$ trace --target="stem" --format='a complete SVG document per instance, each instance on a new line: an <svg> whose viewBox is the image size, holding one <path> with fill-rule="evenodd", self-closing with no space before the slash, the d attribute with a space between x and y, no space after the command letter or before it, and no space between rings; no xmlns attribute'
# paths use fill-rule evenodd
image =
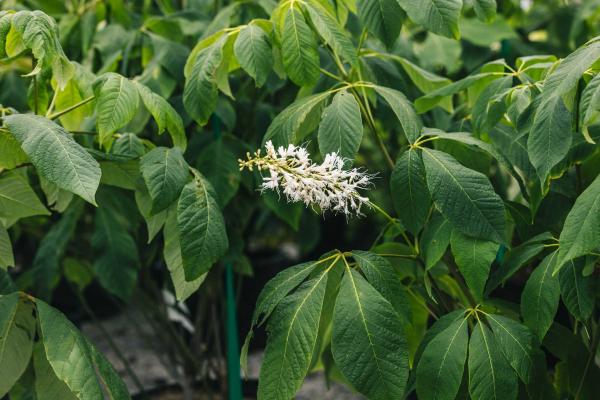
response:
<svg viewBox="0 0 600 400"><path fill-rule="evenodd" d="M48 117L49 119L53 120L69 112L94 100L95 98L96 97L93 95L67 108L63 110L53 114Z"/></svg>
<svg viewBox="0 0 600 400"><path fill-rule="evenodd" d="M368 204L370 206L380 213L390 221L390 222L398 227L401 227L397 219L392 217L384 210L373 202L369 201ZM404 231L405 230L401 230L401 234L406 242L411 248L415 253L416 253L414 245L412 243Z"/></svg>
<svg viewBox="0 0 600 400"><path fill-rule="evenodd" d="M54 108L59 91L59 90L58 86L54 92L51 102L47 110L46 115L47 119L51 114L51 113Z"/></svg>
<svg viewBox="0 0 600 400"><path fill-rule="evenodd" d="M323 68L320 68L320 71L325 75L335 80L342 82L344 82L344 80L340 77L339 76L332 73Z"/></svg>
<svg viewBox="0 0 600 400"><path fill-rule="evenodd" d="M435 312L419 297L409 288L407 288L407 292L414 298L416 302L424 308L434 319L438 320L439 318Z"/></svg>
<svg viewBox="0 0 600 400"><path fill-rule="evenodd" d="M37 79L36 75L33 76L34 94L34 114L38 114L39 107L38 102L39 104L38 97L38 88Z"/></svg>

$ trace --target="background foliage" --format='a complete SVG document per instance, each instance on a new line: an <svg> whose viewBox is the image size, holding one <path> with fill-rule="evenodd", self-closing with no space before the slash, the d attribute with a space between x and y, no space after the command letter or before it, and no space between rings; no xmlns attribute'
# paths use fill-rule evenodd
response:
<svg viewBox="0 0 600 400"><path fill-rule="evenodd" d="M268 332L257 397L267 399L292 399L308 372L323 368L328 379L340 381L371 399L438 399L595 398L600 382L596 356L600 339L596 301L600 247L600 155L596 142L600 135L600 5L599 1L421 0L65 1L3 1L0 17L0 113L0 394L16 398L128 398L127 389L110 364L58 309L75 319L136 305L155 323L157 334L169 350L169 362L187 394L207 366L224 375L222 368L209 365L212 356L222 357L223 271L234 269L243 298L251 298L275 270L282 270L261 289L252 318L241 317L251 327L241 355L243 365L253 332ZM260 174L240 174L237 160L270 140L276 145L305 144L316 161L333 151L378 176L368 196L375 206L357 219L326 215L266 192L259 196ZM175 311L197 328L191 333L171 319ZM109 304L108 308L88 303L93 298ZM241 285L254 273L252 285Z"/></svg>

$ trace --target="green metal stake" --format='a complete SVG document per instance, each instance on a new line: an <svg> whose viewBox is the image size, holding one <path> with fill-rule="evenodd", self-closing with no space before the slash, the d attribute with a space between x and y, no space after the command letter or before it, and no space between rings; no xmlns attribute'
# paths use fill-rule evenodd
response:
<svg viewBox="0 0 600 400"><path fill-rule="evenodd" d="M236 315L236 302L234 286L234 278L233 267L230 262L225 262L225 269L226 305L226 342L228 397L229 400L242 400L242 393L239 344L239 339ZM214 138L221 141L221 129L220 120L214 115L212 119Z"/></svg>

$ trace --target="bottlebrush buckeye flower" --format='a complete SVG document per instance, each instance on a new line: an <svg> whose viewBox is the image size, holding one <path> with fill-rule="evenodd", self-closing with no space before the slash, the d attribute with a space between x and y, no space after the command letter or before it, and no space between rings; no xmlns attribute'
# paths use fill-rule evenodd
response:
<svg viewBox="0 0 600 400"><path fill-rule="evenodd" d="M371 180L373 176L356 168L348 170L344 169L344 160L336 153L328 153L321 164L314 163L310 158L306 148L291 144L286 148L282 146L276 149L269 140L265 145L266 153L263 157L259 148L253 155L247 152L247 160L239 160L240 170L248 168L251 172L255 166L261 172L265 171L269 174L262 174L261 192L271 190L284 194L289 202L302 202L307 206L318 206L322 212L329 211L336 213L343 213L347 216L361 215L361 207L365 204L369 205L369 198L360 195L359 190L366 190L372 185Z"/></svg>

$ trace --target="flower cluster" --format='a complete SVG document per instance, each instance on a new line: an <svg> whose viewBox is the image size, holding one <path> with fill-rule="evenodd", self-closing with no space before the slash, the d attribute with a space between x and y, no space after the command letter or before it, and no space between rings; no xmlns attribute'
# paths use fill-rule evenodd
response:
<svg viewBox="0 0 600 400"><path fill-rule="evenodd" d="M363 204L369 204L369 199L360 195L358 191L368 189L371 184L372 176L356 168L349 170L344 169L344 160L335 153L327 154L321 164L313 163L310 159L306 148L290 144L287 148L283 147L275 148L270 140L265 145L266 153L263 157L259 148L253 155L247 154L247 160L239 160L241 170L248 168L251 172L255 166L260 171L268 171L269 175L263 175L263 181L261 185L261 191L270 190L283 193L289 202L302 202L307 206L318 206L322 212L329 210L335 213L343 213L347 216L361 214L360 210Z"/></svg>

